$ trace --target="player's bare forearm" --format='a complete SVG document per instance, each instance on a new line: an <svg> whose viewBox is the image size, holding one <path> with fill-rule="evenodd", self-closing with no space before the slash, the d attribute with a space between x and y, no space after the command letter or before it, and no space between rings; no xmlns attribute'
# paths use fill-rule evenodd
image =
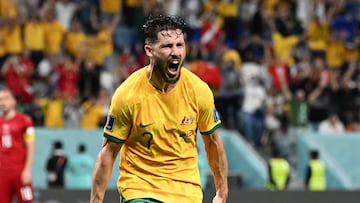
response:
<svg viewBox="0 0 360 203"><path fill-rule="evenodd" d="M107 185L111 175L114 162L121 147L121 145L113 142L109 142L106 138L103 144L103 146L97 158L94 170L92 182L90 202L93 203L102 203Z"/></svg>
<svg viewBox="0 0 360 203"><path fill-rule="evenodd" d="M32 167L34 158L35 150L35 142L33 141L27 141L26 144L26 157L25 166L22 175L22 182L25 184L27 184L31 182L32 180Z"/></svg>
<svg viewBox="0 0 360 203"><path fill-rule="evenodd" d="M228 193L228 185L227 181L228 171L228 165L227 160L222 141L219 135L217 130L213 134L209 135L204 135L203 138L207 155L208 162L213 174L216 190L216 198L213 199L219 200L214 202L225 203Z"/></svg>
<svg viewBox="0 0 360 203"><path fill-rule="evenodd" d="M33 141L27 141L26 144L26 156L25 169L31 170L32 168L34 158L35 150L35 142Z"/></svg>

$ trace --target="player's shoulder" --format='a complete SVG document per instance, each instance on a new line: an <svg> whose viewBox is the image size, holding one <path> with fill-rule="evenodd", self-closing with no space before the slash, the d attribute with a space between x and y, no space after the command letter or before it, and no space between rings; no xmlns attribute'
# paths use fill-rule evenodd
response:
<svg viewBox="0 0 360 203"><path fill-rule="evenodd" d="M25 119L30 119L32 118L28 115L22 112L18 111L16 111L15 117Z"/></svg>
<svg viewBox="0 0 360 203"><path fill-rule="evenodd" d="M116 91L129 91L128 87L129 88L133 88L142 83L142 82L146 76L146 68L144 67L137 70L130 75L117 87Z"/></svg>
<svg viewBox="0 0 360 203"><path fill-rule="evenodd" d="M143 67L133 73L124 81L117 87L113 95L113 98L121 98L122 101L127 101L134 97L140 90L144 89L143 88L144 80L146 80L146 68Z"/></svg>
<svg viewBox="0 0 360 203"><path fill-rule="evenodd" d="M24 123L32 125L33 122L32 117L26 114L19 111L17 111L15 117L17 121L22 121Z"/></svg>

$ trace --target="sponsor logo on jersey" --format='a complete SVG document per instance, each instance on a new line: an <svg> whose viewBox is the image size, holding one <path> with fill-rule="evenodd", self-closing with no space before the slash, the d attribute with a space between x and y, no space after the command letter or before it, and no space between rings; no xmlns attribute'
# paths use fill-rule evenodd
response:
<svg viewBox="0 0 360 203"><path fill-rule="evenodd" d="M106 126L105 124L105 129L111 132L113 132L113 130L115 122L115 117L112 116L108 114L107 119Z"/></svg>
<svg viewBox="0 0 360 203"><path fill-rule="evenodd" d="M216 121L220 120L220 117L218 112L215 107L213 111L215 112L213 112L214 116L214 122L218 122Z"/></svg>

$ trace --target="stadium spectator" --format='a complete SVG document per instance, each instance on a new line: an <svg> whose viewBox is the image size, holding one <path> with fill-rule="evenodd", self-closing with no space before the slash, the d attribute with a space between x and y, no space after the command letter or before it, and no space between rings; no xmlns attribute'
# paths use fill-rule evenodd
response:
<svg viewBox="0 0 360 203"><path fill-rule="evenodd" d="M220 18L216 10L210 10L210 11L203 13L201 17L200 40L201 46L203 46L206 51L207 55L205 59L211 61L215 61L216 57L217 49L218 51L219 46L218 46L222 36L223 36L223 30L222 25L220 21Z"/></svg>
<svg viewBox="0 0 360 203"><path fill-rule="evenodd" d="M51 151L47 160L46 165L47 179L48 187L53 188L63 188L65 185L65 181L64 174L68 161L67 155L64 152L63 147L63 143L60 141L54 141L53 144Z"/></svg>
<svg viewBox="0 0 360 203"><path fill-rule="evenodd" d="M136 71L137 69L141 67L140 65L137 61L137 59L135 55L132 50L130 45L124 45L122 50L120 53L119 58L119 62L120 68L124 69L128 76L132 73Z"/></svg>
<svg viewBox="0 0 360 203"><path fill-rule="evenodd" d="M71 128L75 129L80 128L81 124L81 120L83 115L83 111L81 107L81 100L78 95L74 97L70 98L69 97L66 101L64 108L64 128Z"/></svg>
<svg viewBox="0 0 360 203"><path fill-rule="evenodd" d="M318 2L314 2L313 8L308 10L307 13L308 14L310 19L308 23L307 22L306 30L308 38L307 42L312 58L319 57L327 58L326 57L326 51L328 43L329 37L329 25L335 11L335 7L333 6L330 8L326 15L326 19L321 19L321 17L318 13L317 11L319 10L321 6L321 2L320 1Z"/></svg>
<svg viewBox="0 0 360 203"><path fill-rule="evenodd" d="M99 6L101 14L101 17L106 18L112 18L117 14L121 13L122 11L122 0L103 0L98 4L100 4Z"/></svg>
<svg viewBox="0 0 360 203"><path fill-rule="evenodd" d="M335 74L329 71L326 67L323 58L318 57L313 60L311 69L312 71L311 77L307 84L310 88L308 86L309 117L309 121L312 126L314 130L317 130L319 122L326 119L328 115L328 109L336 109L336 100L333 99L336 92L336 86L331 82L333 77L335 77Z"/></svg>
<svg viewBox="0 0 360 203"><path fill-rule="evenodd" d="M0 10L0 16L3 18L7 19L12 18L16 18L19 14L19 1L17 0L1 0L0 5L1 5Z"/></svg>
<svg viewBox="0 0 360 203"><path fill-rule="evenodd" d="M21 26L23 22L23 17L21 16L16 16L16 17L8 19L7 20L8 23L7 23L5 28L6 32L5 38L6 36L5 44L6 50L8 55L21 54L23 50L22 32L21 27Z"/></svg>
<svg viewBox="0 0 360 203"><path fill-rule="evenodd" d="M142 3L145 1L136 0L123 0L123 12L124 22L126 26L130 29L140 30L142 24L146 15L145 13L145 9L146 5L149 9L147 11L149 15L152 11L150 9L158 8L157 7L157 1L155 0L150 0L146 1L148 3Z"/></svg>
<svg viewBox="0 0 360 203"><path fill-rule="evenodd" d="M64 98L65 99L72 98L78 95L78 87L77 87L79 76L79 66L78 62L74 62L68 55L65 55L62 62L56 68L55 73L57 78L56 83L56 88Z"/></svg>
<svg viewBox="0 0 360 203"><path fill-rule="evenodd" d="M33 98L33 92L30 81L34 71L34 67L31 61L26 61L22 60L21 56L17 55L13 55L8 57L6 61L5 61L1 70L3 76L5 80L6 87L10 89L14 94L14 95L20 99L21 104L28 104L32 102Z"/></svg>
<svg viewBox="0 0 360 203"><path fill-rule="evenodd" d="M64 127L64 110L65 102L63 97L61 94L58 90L54 90L49 98L39 98L35 101L39 107L41 107L44 117L44 127L51 128L60 128Z"/></svg>
<svg viewBox="0 0 360 203"><path fill-rule="evenodd" d="M70 30L66 32L64 41L65 49L66 53L70 56L72 57L72 59L79 63L81 62L82 58L84 58L84 57L86 53L86 35L83 31L80 22L76 20L77 21L73 21L71 25Z"/></svg>
<svg viewBox="0 0 360 203"><path fill-rule="evenodd" d="M240 9L240 0L234 0L230 1L218 1L216 7L219 15L221 19L221 23L224 31L224 42L229 46L233 48L238 38L242 32L243 27L242 22L246 22L246 20L239 18L239 16L241 17L239 9ZM249 8L248 11L250 10Z"/></svg>
<svg viewBox="0 0 360 203"><path fill-rule="evenodd" d="M73 19L77 9L78 9L78 5L75 1L69 0L56 0L54 7L54 9L57 15L57 20L61 23L65 30L69 30Z"/></svg>
<svg viewBox="0 0 360 203"><path fill-rule="evenodd" d="M200 40L200 26L201 28L199 16L201 15L202 4L202 0L184 0L182 1L181 2L181 7L182 7L181 11L181 15L184 19L188 26L187 27L188 39L190 44Z"/></svg>
<svg viewBox="0 0 360 203"><path fill-rule="evenodd" d="M97 96L99 93L101 87L100 80L100 72L101 72L100 68L96 67L96 65L93 61L88 58L85 59L85 60L81 62L79 69L78 88L79 94L81 101L82 102L87 99L93 96Z"/></svg>
<svg viewBox="0 0 360 203"><path fill-rule="evenodd" d="M63 44L63 40L65 32L65 29L61 23L56 19L55 14L53 10L45 10L43 15L42 13L41 16L43 20L44 18L44 22L45 42L45 52L48 56L49 57L58 57L61 53Z"/></svg>
<svg viewBox="0 0 360 203"><path fill-rule="evenodd" d="M243 132L248 141L253 145L258 148L262 148L262 138L265 128L265 108L266 91L265 87L264 82L261 78L257 77L253 77L252 79L245 84L244 88L243 101L241 109L242 118L241 121L241 127L243 128Z"/></svg>
<svg viewBox="0 0 360 203"><path fill-rule="evenodd" d="M254 33L255 34L251 34L249 42L247 43L241 53L239 50L239 53L241 57L244 62L254 62L260 64L262 64L266 62L265 59L266 45L264 40L258 34Z"/></svg>
<svg viewBox="0 0 360 203"><path fill-rule="evenodd" d="M18 203L29 203L34 201L34 193L32 185L33 181L32 176L32 170L35 151L35 130L33 124L33 122L30 117L17 111L15 96L7 89L0 89L0 106L2 113L0 117L0 124L1 128L0 135L1 138L0 143L0 192L1 202L9 203L13 201L13 196L17 196Z"/></svg>
<svg viewBox="0 0 360 203"><path fill-rule="evenodd" d="M343 41L341 40L339 35L340 33L335 30L330 30L329 37L326 48L326 64L330 69L330 70L338 72L342 69L345 62L345 45Z"/></svg>
<svg viewBox="0 0 360 203"><path fill-rule="evenodd" d="M333 78L332 82L337 89L336 95L332 98L336 101L336 109L338 113L339 118L343 123L346 127L349 123L353 123L359 121L359 104L358 99L360 95L359 93L359 89L358 85L359 81L356 77L357 73L358 65L352 61L342 75L337 75L337 77Z"/></svg>
<svg viewBox="0 0 360 203"><path fill-rule="evenodd" d="M23 29L24 41L24 48L30 51L30 57L36 67L44 57L45 41L45 35L44 24L37 13L30 13L27 20L25 21Z"/></svg>
<svg viewBox="0 0 360 203"><path fill-rule="evenodd" d="M68 180L69 180L66 184L67 188L72 189L90 189L91 187L92 175L94 164L94 160L92 156L88 154L86 145L84 144L79 144L77 149L77 153L69 157L69 162L66 170L70 176Z"/></svg>
<svg viewBox="0 0 360 203"><path fill-rule="evenodd" d="M102 102L101 104L100 96L101 94L97 96L92 96L83 102L81 106L83 113L81 121L81 128L84 129L96 129L100 127L103 122L105 116L106 118L106 113L108 109L107 110Z"/></svg>
<svg viewBox="0 0 360 203"><path fill-rule="evenodd" d="M93 36L93 40L92 45L95 45L96 47L93 54L98 55L97 60L93 60L103 69L101 70L112 71L111 58L113 54L114 48L113 40L113 36L115 29L119 22L121 17L119 13L114 16L114 17L110 19L105 19L107 18L100 19L100 22L98 22L98 17L95 12L92 12L91 19L92 24L93 28L97 31L96 35Z"/></svg>
<svg viewBox="0 0 360 203"><path fill-rule="evenodd" d="M324 120L319 123L318 132L321 134L329 135L327 134L333 135L335 134L340 135L344 133L345 132L345 128L343 123L340 121L338 116L336 112L331 112L326 120Z"/></svg>
<svg viewBox="0 0 360 203"><path fill-rule="evenodd" d="M307 100L305 91L304 90L300 88L296 88L293 94L290 90L287 84L283 82L282 81L281 89L284 96L284 99L290 104L289 109L287 113L288 113L289 121L288 131L289 135L293 138L295 138L297 134L305 131L308 130L309 120L309 105Z"/></svg>
<svg viewBox="0 0 360 203"><path fill-rule="evenodd" d="M238 110L241 105L241 100L243 95L242 80L240 72L241 62L241 58L238 52L234 49L230 48L227 44L223 44L219 52L220 58L220 62L217 68L220 69L220 84L215 90L215 103L217 107L223 123L225 128L235 129L239 129L239 125L240 121L238 115ZM213 76L216 74L209 74Z"/></svg>

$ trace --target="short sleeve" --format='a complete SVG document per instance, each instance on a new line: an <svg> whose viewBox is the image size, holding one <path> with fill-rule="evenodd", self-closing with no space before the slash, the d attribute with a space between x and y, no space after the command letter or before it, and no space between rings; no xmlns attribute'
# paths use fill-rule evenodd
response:
<svg viewBox="0 0 360 203"><path fill-rule="evenodd" d="M114 141L115 142L120 143L124 142L127 138L129 134L131 127L130 109L127 103L121 96L121 95L117 89L112 98L111 104L109 110L106 123L104 127L104 136L110 140Z"/></svg>
<svg viewBox="0 0 360 203"><path fill-rule="evenodd" d="M215 107L213 94L210 88L206 85L204 85L201 92L200 90L200 95L198 96L199 116L198 126L201 134L205 135L209 135L211 134L217 129L221 126L221 122L220 117Z"/></svg>

